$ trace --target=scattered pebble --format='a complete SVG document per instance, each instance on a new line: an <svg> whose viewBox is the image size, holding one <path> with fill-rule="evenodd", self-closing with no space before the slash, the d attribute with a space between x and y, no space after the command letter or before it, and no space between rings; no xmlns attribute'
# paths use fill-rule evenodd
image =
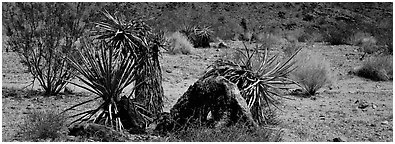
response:
<svg viewBox="0 0 395 144"><path fill-rule="evenodd" d="M377 105L372 103L372 109L376 109L377 107Z"/></svg>
<svg viewBox="0 0 395 144"><path fill-rule="evenodd" d="M321 115L319 116L320 120L325 120L325 116Z"/></svg>
<svg viewBox="0 0 395 144"><path fill-rule="evenodd" d="M384 125L388 125L389 122L387 121L382 121L381 124Z"/></svg>
<svg viewBox="0 0 395 144"><path fill-rule="evenodd" d="M339 137L337 137L333 139L333 142L346 142L347 140L345 137L341 136Z"/></svg>

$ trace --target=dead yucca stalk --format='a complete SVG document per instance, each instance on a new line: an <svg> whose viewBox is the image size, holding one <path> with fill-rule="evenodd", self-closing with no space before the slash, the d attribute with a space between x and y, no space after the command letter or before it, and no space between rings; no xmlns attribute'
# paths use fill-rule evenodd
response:
<svg viewBox="0 0 395 144"><path fill-rule="evenodd" d="M236 63L235 61L219 59L212 65L210 70L206 73L204 77L208 77L214 75L222 76L234 83L238 86L250 109L254 119L260 124L264 124L265 120L264 108L270 105L276 106L277 99L275 97L285 98L280 93L279 89L288 89L285 87L281 87L280 85L296 84L295 82L287 77L290 72L295 69L295 62L291 61L301 49L298 50L283 62L278 62L279 55L269 56L269 51L265 48L261 48L257 45L254 49L248 49L244 42L244 50L238 50L240 55ZM263 53L260 49L264 49Z"/></svg>
<svg viewBox="0 0 395 144"><path fill-rule="evenodd" d="M128 126L136 126L145 130L147 123L151 120L150 113L146 108L145 103L141 104L129 101L130 97L137 91L138 91L147 79L147 73L151 74L150 68L152 59L149 54L152 43L150 38L149 28L143 23L138 21L126 22L123 20L112 16L107 12L103 12L109 21L105 22L96 23L96 31L93 31L94 39L82 41L83 47L78 53L78 57L69 57L68 60L77 71L77 78L82 81L83 85L71 82L77 86L94 93L97 97L87 101L80 103L64 111L67 111L90 102L101 99L102 103L97 108L76 114L70 117L79 117L70 124L77 122L92 122L112 127L119 131L125 128L123 122L128 122ZM123 90L131 84L135 84L133 88L129 93L126 105L120 105L120 101L125 102L121 100ZM120 109L127 107L125 113L120 113ZM151 89L145 90L143 86L144 91L156 91ZM126 119L120 119L126 115Z"/></svg>

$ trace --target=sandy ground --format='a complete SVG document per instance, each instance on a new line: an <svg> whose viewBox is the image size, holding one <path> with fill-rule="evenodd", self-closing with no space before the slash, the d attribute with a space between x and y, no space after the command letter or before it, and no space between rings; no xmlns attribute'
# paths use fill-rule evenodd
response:
<svg viewBox="0 0 395 144"><path fill-rule="evenodd" d="M283 139L287 142L296 141L318 141L322 142L329 141L339 137L348 141L393 141L393 82L376 82L346 74L349 70L362 64L358 59L360 54L355 51L356 47L346 46L330 46L322 44L316 44L305 49L320 54L331 62L331 68L335 76L333 85L321 89L315 98L311 98L291 97L295 100L282 100L281 109L279 112L279 117L282 122L279 126L283 129L284 133ZM35 110L40 110L53 109L62 110L72 105L92 97L82 90L71 86L67 86L79 94L73 95L66 95L54 97L31 96L24 96L12 95L11 89L19 89L28 85L31 81L31 77L26 71L20 63L15 53L11 52L8 53L2 52L2 86L3 90L2 101L2 141L13 141L18 130L18 125L23 122L23 117ZM169 111L171 107L175 104L177 100L199 77L203 75L208 66L217 59L225 56L225 54L230 52L230 49L221 49L211 48L209 49L195 49L191 55L171 55L163 53L160 60L162 68L163 78L163 85L165 96L165 102L164 111ZM358 104L363 101L368 103L370 107L363 109L358 108ZM241 47L240 43L232 43L231 47ZM95 104L90 104L80 109L88 108ZM38 89L38 83L36 83L33 89ZM30 85L27 89L31 89Z"/></svg>

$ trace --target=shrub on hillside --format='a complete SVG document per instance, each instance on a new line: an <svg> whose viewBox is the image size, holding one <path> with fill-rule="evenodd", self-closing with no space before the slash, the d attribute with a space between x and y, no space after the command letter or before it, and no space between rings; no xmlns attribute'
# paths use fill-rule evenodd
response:
<svg viewBox="0 0 395 144"><path fill-rule="evenodd" d="M167 51L168 53L173 54L180 54L178 53L185 54L190 54L192 53L192 49L194 49L193 45L191 43L186 36L179 32L174 32L176 33L171 34L168 39L169 39L169 45Z"/></svg>
<svg viewBox="0 0 395 144"><path fill-rule="evenodd" d="M298 50L302 48L302 45L297 43L288 43L290 42L283 44L282 46L282 50L287 57L292 55L293 54Z"/></svg>
<svg viewBox="0 0 395 144"><path fill-rule="evenodd" d="M184 34L192 43L194 47L204 47L202 48L210 47L209 43L212 42L212 37L214 33L211 27L209 26L204 25L204 26L183 26L179 32Z"/></svg>
<svg viewBox="0 0 395 144"><path fill-rule="evenodd" d="M372 37L372 35L368 33L364 32L357 32L355 33L348 38L348 42L346 43L357 46L361 46L363 43L363 39Z"/></svg>
<svg viewBox="0 0 395 144"><path fill-rule="evenodd" d="M253 36L253 40L254 40L258 43L262 44L263 46L261 47L263 47L271 49L274 45L281 44L283 41L281 37L273 34L261 32L262 33L254 34Z"/></svg>
<svg viewBox="0 0 395 144"><path fill-rule="evenodd" d="M291 74L292 79L299 83L303 90L304 94L308 96L315 95L317 91L325 85L330 83L331 81L330 67L330 63L320 56L316 54L311 54L304 52L305 53L301 53L296 57L297 65L298 66Z"/></svg>
<svg viewBox="0 0 395 144"><path fill-rule="evenodd" d="M54 140L62 137L62 130L64 130L66 122L66 116L62 114L59 114L55 111L51 110L48 111L34 111L25 118L23 123L20 126L20 133L23 139L23 140L28 141L45 140L49 139Z"/></svg>
<svg viewBox="0 0 395 144"><path fill-rule="evenodd" d="M393 59L391 55L390 56L386 56L374 57L368 59L364 62L363 66L356 71L356 75L370 79L377 81L387 81L392 79L393 77Z"/></svg>

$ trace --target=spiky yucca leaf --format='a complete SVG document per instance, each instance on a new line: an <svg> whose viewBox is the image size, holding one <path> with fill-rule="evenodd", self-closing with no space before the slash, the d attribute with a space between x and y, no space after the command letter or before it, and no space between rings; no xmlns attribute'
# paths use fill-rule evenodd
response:
<svg viewBox="0 0 395 144"><path fill-rule="evenodd" d="M264 108L272 105L276 107L277 97L284 98L280 93L279 89L288 89L285 87L281 87L278 85L297 84L286 76L295 68L295 62L291 61L300 50L300 49L283 62L278 62L279 55L269 56L269 52L266 48L262 53L258 46L252 50L248 49L244 43L244 51L240 50L242 56L238 63L228 60L219 59L212 65L210 70L206 72L204 77L208 77L213 75L222 76L226 78L237 85L246 101L253 115L253 117L257 122L261 124L265 122ZM259 63L254 64L254 59Z"/></svg>
<svg viewBox="0 0 395 144"><path fill-rule="evenodd" d="M200 37L203 37L210 38L214 32L211 28L210 26L205 26L207 25L204 26L200 28L196 29L196 35Z"/></svg>

